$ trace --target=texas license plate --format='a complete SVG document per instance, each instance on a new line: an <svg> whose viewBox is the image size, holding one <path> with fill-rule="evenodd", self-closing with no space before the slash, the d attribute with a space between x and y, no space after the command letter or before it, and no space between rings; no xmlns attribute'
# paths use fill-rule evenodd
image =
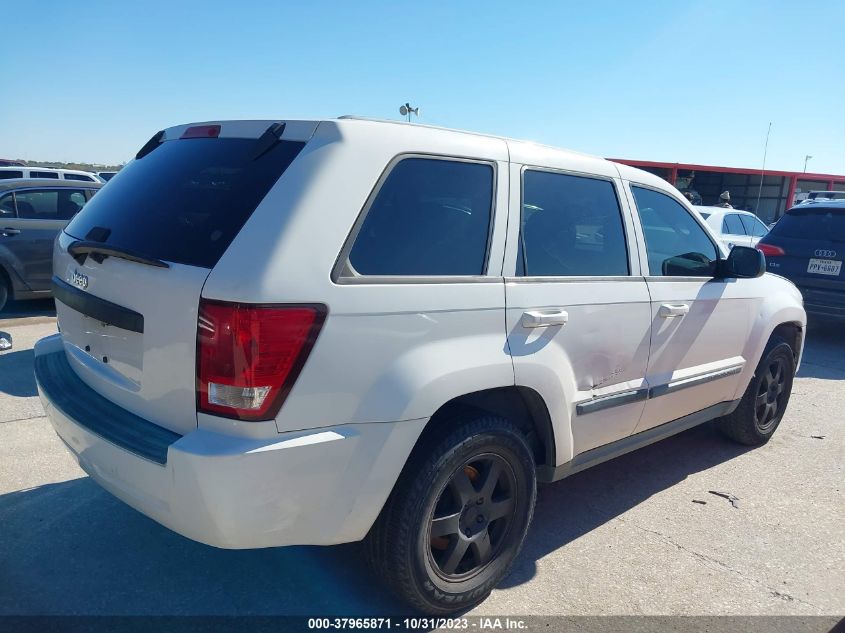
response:
<svg viewBox="0 0 845 633"><path fill-rule="evenodd" d="M809 260L807 272L812 273L837 276L840 274L842 263L842 261L826 259L817 259L813 258Z"/></svg>

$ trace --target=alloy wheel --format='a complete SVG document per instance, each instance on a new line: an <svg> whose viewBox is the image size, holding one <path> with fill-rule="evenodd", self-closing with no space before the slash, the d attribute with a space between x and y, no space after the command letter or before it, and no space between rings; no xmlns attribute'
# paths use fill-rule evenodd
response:
<svg viewBox="0 0 845 633"><path fill-rule="evenodd" d="M429 534L430 548L429 552L435 571L447 580L464 579L476 574L496 557L511 526L516 508L516 479L512 468L504 458L497 454L487 453L472 458L454 472L439 496L430 521Z"/></svg>
<svg viewBox="0 0 845 633"><path fill-rule="evenodd" d="M760 432L765 432L775 423L782 410L783 397L786 386L786 368L783 359L775 358L767 365L760 382L755 400L755 421Z"/></svg>

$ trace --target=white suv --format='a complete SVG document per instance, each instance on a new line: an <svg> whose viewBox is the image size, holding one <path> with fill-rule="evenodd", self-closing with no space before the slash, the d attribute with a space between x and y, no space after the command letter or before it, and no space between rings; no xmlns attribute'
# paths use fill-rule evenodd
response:
<svg viewBox="0 0 845 633"><path fill-rule="evenodd" d="M87 473L119 498L181 535L225 549L368 541L369 556L382 579L410 604L429 613L448 613L482 601L505 574L522 546L534 509L537 481L550 482L714 418L729 437L752 446L767 442L782 419L802 349L805 316L800 295L789 281L766 273L762 253L738 246L723 260L714 237L673 187L651 174L605 160L524 142L402 123L343 119L319 121L232 121L179 126L157 133L67 227L55 245L53 282L61 333L37 343L35 366L39 392L53 426Z"/></svg>
<svg viewBox="0 0 845 633"><path fill-rule="evenodd" d="M40 178L103 183L106 182L95 173L69 169L42 167L10 166L0 166L0 180L17 179L38 179Z"/></svg>

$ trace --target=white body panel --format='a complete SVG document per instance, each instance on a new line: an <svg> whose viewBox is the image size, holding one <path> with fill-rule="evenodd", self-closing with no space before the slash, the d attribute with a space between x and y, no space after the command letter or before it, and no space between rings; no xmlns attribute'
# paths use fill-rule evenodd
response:
<svg viewBox="0 0 845 633"><path fill-rule="evenodd" d="M627 183L632 180L668 194L693 213L672 187L655 176L596 158L528 143L413 125L354 120L287 121L283 137L308 143L267 194L212 270L176 264L164 270L109 257L103 264L78 264L58 247L54 273L70 283L76 271L88 276L89 292L145 315L145 331L141 338L99 323L59 304L62 335L38 344L36 355L64 350L74 374L107 400L182 437L168 447L166 464L152 463L88 431L83 421L70 419L41 391L48 417L85 470L117 496L176 531L202 542L231 548L347 542L362 538L374 521L430 417L453 398L489 389L517 386L536 391L548 410L555 446L552 467L564 465L579 454L742 395L773 329L781 323L805 324L799 293L788 281L769 275L759 279L723 280L650 277L641 226ZM401 155L429 155L490 164L495 173L494 211L484 274L450 278L347 278L334 274L346 241L386 169ZM314 347L276 418L262 422L242 422L196 411L196 332L199 298L257 304L322 303L329 311ZM521 217L520 174L524 165L609 179L617 190L627 239L630 275L622 278L528 278L515 276ZM222 122L221 136L259 137L271 121ZM530 328L549 310L567 313L565 322ZM686 306L684 314L666 318L664 304ZM177 143L187 124L167 130L165 138ZM661 389L680 385L686 388L660 396Z"/></svg>
<svg viewBox="0 0 845 633"><path fill-rule="evenodd" d="M702 217L707 216L704 221L728 251L735 246L741 246L754 247L766 233L767 229L755 214L746 211L718 207L696 206L695 209ZM750 235L745 231L741 232L726 230L725 219L727 215L736 216L745 216L750 225L760 228L759 235ZM732 226L736 227L735 221Z"/></svg>
<svg viewBox="0 0 845 633"><path fill-rule="evenodd" d="M63 232L59 237L53 264L54 276L72 285L74 276L81 274L87 278L87 292L144 315L144 333L137 333L102 323L67 306L60 300L56 301L57 314L69 363L80 378L95 391L129 411L177 433L186 433L196 428L196 328L200 291L209 271L203 268L174 264L169 268L157 268L115 258L96 263L90 258L80 265L65 250L73 239Z"/></svg>

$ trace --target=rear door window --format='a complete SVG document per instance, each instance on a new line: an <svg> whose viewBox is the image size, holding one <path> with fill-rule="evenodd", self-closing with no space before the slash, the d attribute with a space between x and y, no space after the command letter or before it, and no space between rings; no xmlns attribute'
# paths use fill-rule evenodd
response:
<svg viewBox="0 0 845 633"><path fill-rule="evenodd" d="M738 214L726 214L723 220L722 232L727 234L736 235L745 235L746 233L743 225Z"/></svg>
<svg viewBox="0 0 845 633"><path fill-rule="evenodd" d="M845 208L804 208L798 207L787 212L770 231L770 235L787 238L823 241L845 242Z"/></svg>
<svg viewBox="0 0 845 633"><path fill-rule="evenodd" d="M6 218L15 217L16 213L15 211L14 194L12 193L8 193L0 196L0 217Z"/></svg>
<svg viewBox="0 0 845 633"><path fill-rule="evenodd" d="M42 189L16 192L16 204L19 217L23 219L56 220L69 220L81 210L86 203L86 198L83 190L65 189L53 190Z"/></svg>
<svg viewBox="0 0 845 633"><path fill-rule="evenodd" d="M0 170L0 179L9 179L22 178L23 176L23 171L4 170Z"/></svg>
<svg viewBox="0 0 845 633"><path fill-rule="evenodd" d="M79 181L94 182L93 178L86 175L79 174L65 173L63 178L66 180L74 180Z"/></svg>
<svg viewBox="0 0 845 633"><path fill-rule="evenodd" d="M44 171L30 171L30 178L40 178L59 179L59 175L58 172Z"/></svg>
<svg viewBox="0 0 845 633"><path fill-rule="evenodd" d="M745 229L746 234L755 237L762 237L768 233L768 228L764 223L754 216L746 215L739 215Z"/></svg>
<svg viewBox="0 0 845 633"><path fill-rule="evenodd" d="M625 276L629 274L628 256L625 233L620 209L613 184L607 180L534 170L525 170L523 177L523 194L521 240L518 273L528 276Z"/></svg>
<svg viewBox="0 0 845 633"><path fill-rule="evenodd" d="M366 214L349 255L349 262L357 274L372 276L466 276L481 275L485 272L486 256L491 223L494 185L494 172L492 164L442 159L408 157L396 163L384 181Z"/></svg>
<svg viewBox="0 0 845 633"><path fill-rule="evenodd" d="M214 266L261 201L306 144L301 142L282 141L256 157L258 139L226 138L197 138L166 141L142 158L134 160L121 170L121 176L100 191L68 226L65 232L78 239L84 239L94 227L107 230L105 244L138 252L146 256L172 262L210 268Z"/></svg>

